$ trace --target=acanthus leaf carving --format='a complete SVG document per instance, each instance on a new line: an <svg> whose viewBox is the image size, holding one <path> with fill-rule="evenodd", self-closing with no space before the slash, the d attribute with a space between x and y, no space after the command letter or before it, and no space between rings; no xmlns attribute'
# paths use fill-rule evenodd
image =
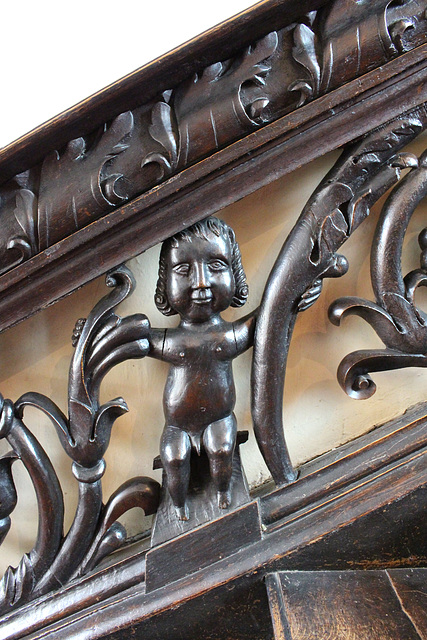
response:
<svg viewBox="0 0 427 640"><path fill-rule="evenodd" d="M69 142L65 149L50 152L42 163L30 170L34 173L29 187L27 171L16 177L5 189L5 197L1 199L3 216L6 223L0 239L2 252L1 273L14 267L120 205L187 167L268 123L425 42L426 0L335 0L303 17L299 22L267 35L229 60L216 61L162 94L157 100L121 114L97 131ZM12 183L17 192L15 207L11 205L10 191ZM19 194L19 187L29 192Z"/></svg>
<svg viewBox="0 0 427 640"><path fill-rule="evenodd" d="M115 419L128 409L122 397L99 404L100 383L111 368L123 360L153 355L154 342L163 354L164 332L152 328L143 313L120 318L114 310L134 289L133 275L122 265L108 274L106 283L113 290L100 300L85 319L78 319L73 335L74 353L70 366L68 416L52 400L36 393L26 393L15 403L4 400L0 417L0 436L7 439L14 452L25 464L36 487L41 515L38 539L33 551L24 557L16 570L8 569L1 587L4 596L1 602L3 611L56 588L95 567L98 561L126 541L126 532L117 520L128 509L139 506L148 514L156 510L159 498L159 485L151 478L134 478L121 486L103 506L101 481L105 468L104 456ZM411 154L400 153L400 149L424 128L427 114L420 109L374 131L347 148L309 200L293 230L284 244L269 278L260 308L242 320L240 325L233 328L233 358L238 334L242 353L252 340L255 326L252 412L256 437L263 456L277 484L293 481L296 475L287 451L282 422L283 388L288 350L297 313L311 306L320 295L322 278L343 276L347 269L347 260L336 251L369 214L371 205L400 177L402 169L410 167L411 192L421 193L425 186L425 158L418 164ZM78 483L79 499L73 523L64 538L62 493L56 475L45 453L24 424L24 409L30 405L43 411L53 423L63 447L73 462L72 471ZM377 296L376 306L383 309L383 321L402 334L402 325L394 312L393 305L413 306L414 290L425 282L426 242L425 233L421 235L422 266L385 291L382 282L391 275L396 279L396 269L377 270L375 289L386 294ZM375 352L346 362L343 371L346 386L356 392L370 393L373 384L366 372L372 366L400 366L408 354L399 351L390 343L385 359L380 360ZM387 227L379 232L376 251L380 253L388 244ZM240 282L240 294L246 301L247 289L243 273L234 277ZM219 508L229 508L231 496L221 490ZM69 153L79 158L85 145L77 141ZM335 315L339 318L352 306L344 300ZM13 490L7 478L6 485L11 496L8 511L14 508ZM231 284L224 303L231 304L235 297ZM208 232L221 222L210 218L206 222ZM413 353L416 362L427 362L424 353ZM234 438L235 424L232 418L227 425ZM197 299L202 307L207 299L204 291ZM397 248L402 244L398 233L392 240ZM413 316L421 327L423 322L422 313ZM403 206L405 216L409 219L411 210ZM194 313L184 305L181 314ZM369 313L376 314L376 307L372 302ZM394 210L403 209L398 199ZM175 355L181 367L180 350ZM228 226L227 238L234 235Z"/></svg>
<svg viewBox="0 0 427 640"><path fill-rule="evenodd" d="M69 234L85 225L87 218L94 219L111 208L127 199L126 190L122 189L124 176L114 171L114 159L129 147L129 139L134 128L133 113L129 111L119 115L111 124L98 133L94 142L90 146L82 136L69 142L64 152L52 151L44 160L41 170L38 204L38 224L39 250L43 250L60 239L53 220L62 218L62 224L66 226ZM75 184L79 184L79 190L74 189Z"/></svg>
<svg viewBox="0 0 427 640"><path fill-rule="evenodd" d="M338 1L317 12L312 12L293 28L293 41L292 56L295 62L304 68L305 77L299 77L289 84L288 91L300 91L300 100L296 106L300 106L351 79L392 58L413 48L415 40L422 39L422 34L425 29L425 3L412 0L393 2L389 0L361 0L356 3L351 0Z"/></svg>
<svg viewBox="0 0 427 640"><path fill-rule="evenodd" d="M297 107L302 106L306 102L319 94L321 72L316 49L316 36L312 29L303 22L295 27L293 36L294 40L294 46L292 50L292 54L295 61L305 68L308 75L307 79L299 79L294 81L288 88L289 91L300 91L301 95Z"/></svg>
<svg viewBox="0 0 427 640"><path fill-rule="evenodd" d="M266 78L271 68L269 60L276 50L278 43L277 32L272 32L247 49L235 59L214 63L179 86L163 95L163 101L157 103L153 106L149 133L153 140L160 144L163 150L150 152L142 159L142 166L154 162L159 164L163 176L167 176L203 156L207 143L210 148L219 149L227 143L269 119L266 114L269 98L265 88Z"/></svg>
<svg viewBox="0 0 427 640"><path fill-rule="evenodd" d="M344 274L348 268L347 260L336 252L341 245L369 214L370 208L400 177L401 169L412 163L405 154L399 159L398 151L426 126L426 112L419 110L379 128L348 147L308 201L297 223L285 242L269 277L260 308L255 335L252 371L252 414L255 433L260 450L277 485L285 484L295 479L295 472L290 461L283 430L283 395L288 349L298 310L305 307L304 292L324 277L337 277ZM270 344L277 345L273 353ZM298 261L296 257L296 247L298 247Z"/></svg>
<svg viewBox="0 0 427 640"><path fill-rule="evenodd" d="M37 197L30 189L22 188L16 192L15 200L14 217L20 229L20 233L11 237L7 240L6 250L11 256L10 261L6 259L8 266L0 271L0 273L20 264L36 254L39 250L37 226Z"/></svg>
<svg viewBox="0 0 427 640"><path fill-rule="evenodd" d="M16 415L13 403L9 400L1 398L0 431L0 437L5 438L12 447L14 454L22 461L28 472L35 490L39 514L38 534L35 544L30 553L24 555L16 568L9 567L0 583L0 611L7 611L12 607L24 602L31 596L37 583L54 560L62 541L64 509L62 493L56 473L48 457L35 437L26 427L21 419Z"/></svg>
<svg viewBox="0 0 427 640"><path fill-rule="evenodd" d="M135 477L125 482L112 494L107 503L103 508L96 533L91 546L75 575L80 575L85 573L96 565L106 555L123 543L123 527L116 521L128 510L134 508L142 508L146 516L156 512L160 497L160 488L158 483L147 477Z"/></svg>
<svg viewBox="0 0 427 640"><path fill-rule="evenodd" d="M162 176L171 174L176 169L178 160L178 143L177 136L175 132L176 125L174 125L172 108L168 102L159 102L152 108L152 121L149 130L150 135L154 140L160 144L166 153L155 151L148 153L142 160L141 167L153 162L158 164L162 172Z"/></svg>

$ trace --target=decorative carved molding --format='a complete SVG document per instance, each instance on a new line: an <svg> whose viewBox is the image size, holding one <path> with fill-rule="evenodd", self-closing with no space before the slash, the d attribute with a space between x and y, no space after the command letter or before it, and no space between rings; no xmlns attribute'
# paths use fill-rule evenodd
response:
<svg viewBox="0 0 427 640"><path fill-rule="evenodd" d="M253 392L252 399L252 412L256 437L268 467L276 483L280 484L294 479L284 439L282 422L283 394L287 356L299 302L310 284L326 277L338 277L346 273L348 266L346 259L336 252L368 215L371 207L400 177L401 169L416 165L416 159L405 153L399 154L400 149L427 125L427 112L422 109L374 131L347 149L313 194L281 250L268 280L260 309L255 336L252 375Z"/></svg>
<svg viewBox="0 0 427 640"><path fill-rule="evenodd" d="M181 544L180 552L191 558L191 548L185 543L191 540L195 564L185 565L180 556L167 554L170 545L161 545L156 551L165 553L161 561L174 577L174 581L148 593L145 589L144 545L139 545L132 554L114 558L92 574L39 599L36 606L31 604L12 611L0 620L0 634L9 640L39 634L47 634L54 640L88 634L94 639L112 637L126 639L138 633L151 637L172 637L178 632L184 637L204 636L212 624L214 640L224 639L232 628L243 637L259 639L261 628L268 628L268 603L265 597L265 576L273 571L358 570L425 566L425 519L427 438L426 425L426 408L423 404L410 410L406 414L342 447L304 465L299 481L260 497L249 505L251 509L259 505L262 528L250 530L246 516L244 536L249 539L249 545L238 544L241 533L239 517L247 512L235 511L233 517L208 524L172 542ZM254 610L259 612L258 616L248 615L248 604ZM206 564L215 556L215 565ZM178 565L183 571L178 578Z"/></svg>
<svg viewBox="0 0 427 640"><path fill-rule="evenodd" d="M40 164L6 184L0 193L3 224L0 240L0 274L5 272L101 217L126 200L145 192L153 186L265 124L270 122L424 42L426 1L354 0L335 0L317 11L312 11L299 22L267 35L230 59L209 65L152 101L117 116L112 123L69 142L64 149L51 151Z"/></svg>
<svg viewBox="0 0 427 640"><path fill-rule="evenodd" d="M149 478L131 478L102 506L101 479L106 465L103 460L115 419L128 410L122 397L99 406L100 385L108 370L122 361L147 355L168 361L171 367L165 393L166 425L160 449L165 474L161 508L153 539L155 545L179 534L191 535L195 526L221 516L221 510L240 510L250 533L258 519L247 505L250 499L240 480L231 480L231 463L236 442L236 424L232 414L234 403L231 360L253 344L252 409L255 437L277 486L294 481L297 475L290 462L282 421L283 392L287 354L297 313L311 306L320 294L322 278L342 276L347 270L347 260L336 251L369 214L371 206L400 178L402 169L411 169L385 206L373 250L374 288L385 309L350 299L336 302L332 312L335 319L350 311L379 319L380 336L386 315L388 347L396 337L416 355L402 354L404 364L425 358L419 345L424 336L424 319L412 303L415 287L426 282L425 271L416 270L404 282L396 265L409 217L427 187L425 161L400 150L427 126L426 109L418 109L371 132L347 148L313 194L281 250L267 282L260 308L233 324L223 322L219 314L231 304L238 307L246 301L247 287L233 231L212 217L169 239L162 248L156 302L164 314L179 313L181 325L175 330L152 329L142 313L120 319L114 308L133 291L134 281L129 269L120 266L107 276L107 284L114 290L99 301L86 319L78 319L72 339L75 350L70 367L68 417L50 399L37 393L26 393L14 403L2 399L0 434L13 448L0 462L2 505L1 537L6 535L17 498L10 470L14 459L21 458L36 489L39 511L39 532L34 550L24 556L17 569L8 569L1 584L3 612L54 589L94 568L100 559L126 542L126 532L116 520L125 510L138 505L151 514L158 506L159 486ZM72 527L63 539L63 499L57 476L47 456L24 422L25 406L37 407L50 418L63 448L73 462L72 468L79 485L79 501ZM189 478L195 474L191 448L203 447L208 454L198 464L211 469L203 483L215 486L215 492L202 490L200 478L190 490L195 495L191 513L186 506ZM148 590L165 583L156 548L147 556ZM218 492L219 513L206 504L199 510L196 501L217 499ZM411 322L394 313L384 307L389 303L404 309ZM173 525L174 506L181 520L190 519L190 527ZM209 380L209 395L199 397L205 378ZM205 421L186 426L191 417L201 414ZM217 429L223 430L219 447L214 443ZM233 479L241 474L234 455ZM228 440L232 446L224 458ZM391 362L399 359L393 350ZM390 254L393 268L386 262ZM350 357L354 369L355 354ZM102 184L97 173L96 185Z"/></svg>

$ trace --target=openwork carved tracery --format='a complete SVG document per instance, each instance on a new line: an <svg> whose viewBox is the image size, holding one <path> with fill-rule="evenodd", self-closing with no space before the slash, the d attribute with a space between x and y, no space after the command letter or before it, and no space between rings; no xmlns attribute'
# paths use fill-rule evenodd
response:
<svg viewBox="0 0 427 640"><path fill-rule="evenodd" d="M425 161L403 151L403 147L425 128L427 112L421 108L379 128L347 148L313 194L284 245L270 274L260 306L253 316L255 325L252 383L252 416L258 445L276 484L280 486L294 480L297 475L289 459L282 420L283 388L288 350L296 315L314 302L319 294L323 277L341 277L347 270L347 260L337 250L369 214L373 204L400 179L402 170L410 170L391 193L381 215L372 252L372 277L377 304L351 298L340 299L330 308L331 319L337 324L345 313L357 313L373 325L387 346L385 351L355 352L344 359L339 371L340 382L350 396L365 397L375 389L366 372L414 365L425 366L425 315L414 305L415 288L426 283L425 260L425 230L419 236L422 250L421 267L402 279L399 261L403 238L411 214L427 190ZM102 380L110 369L124 360L149 356L157 336L142 313L120 319L114 309L133 291L133 275L122 265L108 275L106 284L113 289L93 309L86 320L78 320L73 336L75 350L70 367L68 416L51 399L36 393L26 393L15 402L1 399L0 436L8 441L13 450L0 460L1 494L0 531L2 540L6 536L17 497L11 472L15 459L22 459L35 487L39 512L39 530L34 549L24 556L16 569L8 568L1 584L1 604L3 612L54 589L89 571L104 557L126 542L126 531L116 520L128 509L138 505L147 513L154 513L159 506L160 486L151 478L132 478L118 489L103 506L101 480L105 467L103 457L108 446L113 422L128 409L122 397L99 406L99 391ZM25 422L25 406L37 407L50 419L64 449L72 461L72 468L79 487L79 500L73 524L63 538L63 501L61 489L53 466ZM219 506L226 512L251 499L232 495ZM200 523L193 513L181 509L180 516L190 521L190 527ZM198 375L197 363L190 363L194 377ZM202 303L211 295L204 288ZM216 258L214 270L223 269ZM193 408L197 412L199 399L195 398ZM157 541L163 540L157 525Z"/></svg>
<svg viewBox="0 0 427 640"><path fill-rule="evenodd" d="M172 66L159 61L167 79L153 82L152 70L137 72L131 90L125 82L102 103L89 100L80 118L68 111L62 134L48 125L27 149L0 150L2 228L0 234L0 328L8 327L109 269L106 284L111 289L74 328L66 413L50 398L30 391L14 401L0 397L0 436L12 449L0 459L0 543L7 536L17 499L12 467L21 460L35 489L39 516L37 539L16 568L9 567L0 584L0 637L15 638L48 635L53 638L205 637L208 625L211 639L272 637L265 614L269 604L274 625L282 626L285 570L324 574L335 570L425 566L425 526L427 434L425 405L296 470L287 451L287 407L283 395L288 351L297 315L317 301L324 278L343 276L349 265L339 249L370 214L372 206L387 192L371 251L371 277L375 301L342 297L330 305L330 320L338 325L346 315L357 314L375 329L386 348L349 353L338 367L338 382L351 397L368 398L376 389L368 373L408 366L426 366L426 316L418 306L417 288L426 284L427 230L420 232L421 265L403 277L400 261L404 236L415 207L427 193L426 153L418 158L403 148L426 128L426 0L315 0L302 3L308 13L299 16L295 3L267 1L253 11L238 45L228 46L220 27L213 47L171 54ZM278 255L257 310L229 324L220 317L225 307L244 304L248 291L233 230L213 217L223 206L345 143L342 155L311 196ZM153 468L163 467L162 487L149 477L130 478L103 502L104 459L115 420L129 409L122 397L100 404L100 386L109 369L128 359L148 357L165 359L171 366L165 392L166 425ZM274 481L262 495L249 495L238 451L249 436L233 418L234 390L231 361L252 344L251 408L255 438ZM177 329L153 328L143 313L121 318L115 309L134 290L133 274L121 262L164 240L155 303L164 314L179 314ZM64 533L63 491L53 464L30 429L28 406L42 412L68 455L79 496L72 526ZM141 540L133 548L119 517L134 506L155 515L149 550ZM399 598L399 614L405 616L399 593L407 595L405 583L387 575Z"/></svg>

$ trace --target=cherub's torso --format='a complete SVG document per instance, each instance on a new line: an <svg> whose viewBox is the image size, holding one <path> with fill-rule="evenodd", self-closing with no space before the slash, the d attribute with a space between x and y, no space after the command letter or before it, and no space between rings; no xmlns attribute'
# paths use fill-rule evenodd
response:
<svg viewBox="0 0 427 640"><path fill-rule="evenodd" d="M235 403L235 391L232 370L232 360L238 353L233 325L221 319L219 323L212 325L205 323L188 326L182 325L165 331L162 359L171 364L164 392L164 408L166 423L180 428L190 433L201 433L206 426L229 415L233 410Z"/></svg>

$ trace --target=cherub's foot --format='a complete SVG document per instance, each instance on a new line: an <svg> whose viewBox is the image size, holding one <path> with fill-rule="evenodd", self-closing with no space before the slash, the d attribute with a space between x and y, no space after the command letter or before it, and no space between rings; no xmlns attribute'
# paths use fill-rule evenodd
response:
<svg viewBox="0 0 427 640"><path fill-rule="evenodd" d="M178 519L182 521L188 521L189 519L189 513L187 505L185 505L181 507L176 506L175 508Z"/></svg>
<svg viewBox="0 0 427 640"><path fill-rule="evenodd" d="M231 492L229 488L228 490L224 491L218 491L217 495L218 499L218 505L220 509L226 509L230 506L231 502Z"/></svg>

